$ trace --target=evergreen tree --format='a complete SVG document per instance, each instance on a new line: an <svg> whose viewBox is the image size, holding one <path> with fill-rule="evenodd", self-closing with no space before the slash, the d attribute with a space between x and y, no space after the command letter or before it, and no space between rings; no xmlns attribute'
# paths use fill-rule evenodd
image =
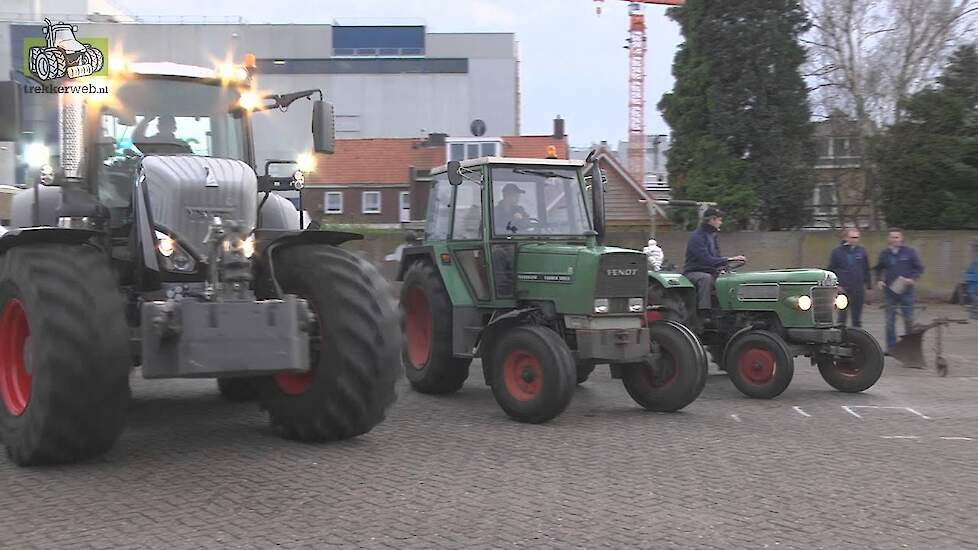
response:
<svg viewBox="0 0 978 550"><path fill-rule="evenodd" d="M674 134L667 167L678 197L718 202L741 228L755 218L762 227L777 230L802 226L808 219L807 201L812 197L814 149L806 87L799 70L806 56L797 38L808 29L808 17L798 0L688 0L684 7L670 10L670 16L679 23L685 40L676 55L672 69L676 80L674 91L665 95L658 106Z"/></svg>
<svg viewBox="0 0 978 550"><path fill-rule="evenodd" d="M902 107L905 113L901 122L889 128L880 140L876 151L883 195L883 210L888 223L913 229L955 229L978 228L978 48L972 45L959 48L952 56L938 86L915 94Z"/></svg>

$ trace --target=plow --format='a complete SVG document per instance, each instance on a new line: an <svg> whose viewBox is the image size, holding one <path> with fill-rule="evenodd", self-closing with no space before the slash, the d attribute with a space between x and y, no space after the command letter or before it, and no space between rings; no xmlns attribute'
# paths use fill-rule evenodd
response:
<svg viewBox="0 0 978 550"><path fill-rule="evenodd" d="M928 368L928 362L924 352L923 338L927 331L935 329L934 359L933 364L938 375L942 377L947 376L950 364L948 360L943 354L943 332L947 326L958 324L969 324L968 319L958 319L942 317L933 320L928 323L915 325L910 333L904 336L890 349L889 354L906 366L912 368Z"/></svg>

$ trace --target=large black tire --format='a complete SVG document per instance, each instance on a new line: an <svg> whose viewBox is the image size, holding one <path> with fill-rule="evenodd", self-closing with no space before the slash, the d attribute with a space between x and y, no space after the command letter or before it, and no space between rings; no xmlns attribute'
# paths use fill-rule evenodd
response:
<svg viewBox="0 0 978 550"><path fill-rule="evenodd" d="M660 307L659 311L663 319L683 324L687 324L689 314L685 302L680 294L676 291L668 291L657 282L651 282L647 294L647 304L651 306L656 306Z"/></svg>
<svg viewBox="0 0 978 550"><path fill-rule="evenodd" d="M574 359L567 345L554 331L541 326L526 325L509 328L495 340L490 354L492 358L490 379L493 393L497 402L507 415L518 421L530 423L542 423L552 419L564 411L572 399L576 383L576 367Z"/></svg>
<svg viewBox="0 0 978 550"><path fill-rule="evenodd" d="M236 377L232 378L217 378L217 386L222 397L231 402L242 402L251 401L257 399L259 395L258 384L258 378L254 377Z"/></svg>
<svg viewBox="0 0 978 550"><path fill-rule="evenodd" d="M453 322L452 309L448 294L436 269L429 262L420 261L412 264L408 269L401 288L401 304L404 335L402 359L407 379L415 390L427 394L446 394L458 391L463 385L469 374L469 369L472 359L453 357L452 346Z"/></svg>
<svg viewBox="0 0 978 550"><path fill-rule="evenodd" d="M268 411L272 425L286 438L318 442L345 439L368 432L385 418L386 411L396 398L395 385L398 374L398 355L401 341L396 307L388 285L375 268L367 262L335 246L311 244L293 246L276 253L275 274L284 292L306 299L315 314L317 325L311 334L310 371L304 374L280 374L262 378L259 383L261 405Z"/></svg>
<svg viewBox="0 0 978 550"><path fill-rule="evenodd" d="M39 244L14 248L0 257L0 436L12 460L21 466L76 462L103 454L111 448L123 430L130 393L129 376L132 360L129 348L123 301L107 257L95 248L85 245Z"/></svg>
<svg viewBox="0 0 978 550"><path fill-rule="evenodd" d="M834 388L842 392L853 393L861 392L873 386L882 375L884 367L884 357L882 348L874 337L866 331L860 328L851 327L844 329L843 344L851 350L854 355L850 358L839 358L821 355L816 358L817 365L820 373L824 380Z"/></svg>
<svg viewBox="0 0 978 550"><path fill-rule="evenodd" d="M642 363L631 364L624 367L622 379L625 389L635 402L650 411L667 412L678 411L693 402L703 390L707 376L705 354L702 347L692 334L677 324L661 321L650 323L649 328L651 345L655 354Z"/></svg>
<svg viewBox="0 0 978 550"><path fill-rule="evenodd" d="M794 371L793 356L782 338L772 332L761 330L753 330L742 334L729 343L725 354L726 370L733 384L744 394L752 398L769 399L779 396L786 389L792 380Z"/></svg>

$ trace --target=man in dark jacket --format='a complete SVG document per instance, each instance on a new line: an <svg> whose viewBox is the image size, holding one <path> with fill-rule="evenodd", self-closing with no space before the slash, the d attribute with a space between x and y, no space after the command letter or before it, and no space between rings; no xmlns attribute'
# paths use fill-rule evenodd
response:
<svg viewBox="0 0 978 550"><path fill-rule="evenodd" d="M852 319L852 326L861 327L861 318L865 295L864 289L871 289L871 278L867 251L859 245L860 233L859 229L851 228L845 230L843 243L832 251L827 269L835 273L839 279L840 291L847 296L849 303L847 308L839 311L838 321L840 325L845 325L850 311Z"/></svg>
<svg viewBox="0 0 978 550"><path fill-rule="evenodd" d="M896 316L898 306L904 319L905 333L909 333L913 328L914 283L925 271L916 250L903 245L904 237L901 229L891 228L888 232L888 247L880 253L878 262L874 269L880 287L885 294L886 312L886 352L896 344Z"/></svg>
<svg viewBox="0 0 978 550"><path fill-rule="evenodd" d="M701 319L712 319L712 294L714 281L719 269L725 266L731 261L747 261L744 256L722 257L716 236L723 221L723 214L719 209L711 207L704 212L703 221L699 228L690 236L686 249L683 273L696 286L697 296L697 309Z"/></svg>

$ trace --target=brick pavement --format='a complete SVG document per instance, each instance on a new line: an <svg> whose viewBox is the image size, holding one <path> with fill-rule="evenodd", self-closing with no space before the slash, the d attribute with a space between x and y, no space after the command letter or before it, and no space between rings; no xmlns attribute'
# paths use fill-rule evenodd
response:
<svg viewBox="0 0 978 550"><path fill-rule="evenodd" d="M712 376L702 397L683 412L669 415L641 412L603 368L579 389L568 411L549 425L529 426L506 420L475 370L462 392L450 397L421 396L404 387L388 421L366 436L340 444L306 445L277 439L254 404L231 404L219 400L212 381L145 381L134 378L134 400L128 428L116 449L104 459L68 467L21 469L0 461L0 548L460 548L464 547L651 548L978 548L978 353L978 324L953 329L947 343L954 362L948 379L890 364L881 383L863 395L845 395L831 390L806 363L797 362L795 381L783 396L770 402L744 399L721 374ZM879 310L868 311L870 328L881 337ZM922 319L947 310L937 307L921 314Z"/></svg>

